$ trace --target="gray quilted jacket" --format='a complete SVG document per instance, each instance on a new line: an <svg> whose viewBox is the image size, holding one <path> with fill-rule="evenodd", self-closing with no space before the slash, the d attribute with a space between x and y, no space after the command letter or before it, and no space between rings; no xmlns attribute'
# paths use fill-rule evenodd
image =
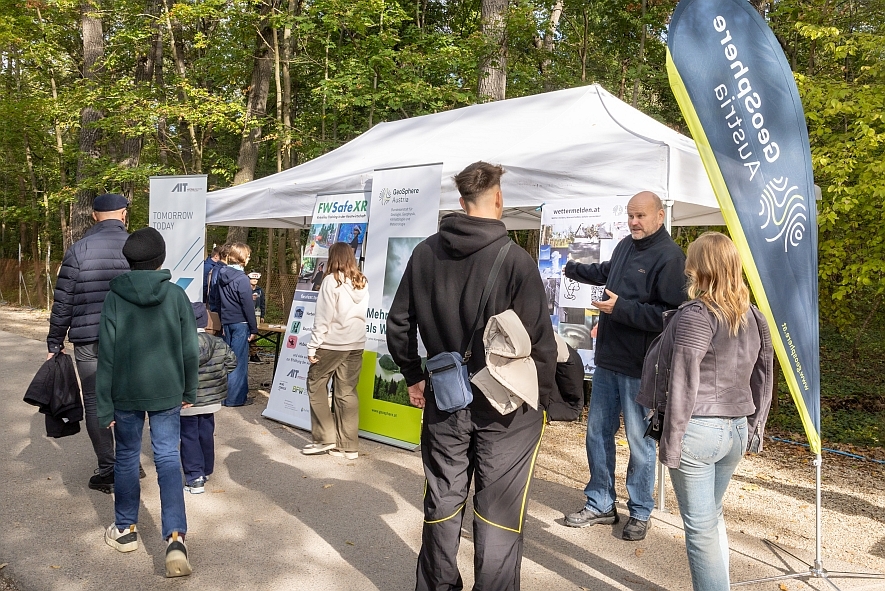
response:
<svg viewBox="0 0 885 591"><path fill-rule="evenodd" d="M661 464L678 469L682 450L682 440L691 416L722 417L748 417L748 451L761 452L763 431L768 416L772 392L773 368L773 353L770 333L764 316L753 306L746 312L747 323L735 337L730 334L727 324L721 324L707 306L696 299L683 304L650 348L644 362L642 382L636 401L647 408L655 406L665 411L659 453Z"/></svg>
<svg viewBox="0 0 885 591"><path fill-rule="evenodd" d="M201 407L220 402L226 398L228 386L227 376L238 365L234 352L221 338L201 332L198 334L199 346L199 383L195 407Z"/></svg>

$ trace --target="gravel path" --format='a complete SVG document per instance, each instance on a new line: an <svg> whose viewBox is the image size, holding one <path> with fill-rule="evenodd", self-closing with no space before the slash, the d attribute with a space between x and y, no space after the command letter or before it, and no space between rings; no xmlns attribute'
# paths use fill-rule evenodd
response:
<svg viewBox="0 0 885 591"><path fill-rule="evenodd" d="M725 514L729 529L755 538L772 540L796 550L804 557L813 557L815 544L814 519L814 471L810 463L812 457L804 447L767 440L763 455L747 457L739 466L725 499ZM823 545L824 567L830 558L855 564L855 570L885 572L885 465L828 453L824 456L822 496L823 508ZM537 466L536 478L561 485L573 490L572 498L561 499L561 510L577 510L583 502L582 490L588 476L584 446L585 422L568 424L554 423L547 428ZM0 326L3 330L36 340L44 340L48 329L48 312L0 305ZM263 383L272 379L272 362L250 365L250 388L264 395ZM623 484L628 451L622 431L618 439L618 495L622 500L627 497ZM851 449L855 453L873 458L883 458L883 449ZM666 508L677 513L675 496L667 486ZM0 591L15 591L15 587L5 578L0 569ZM802 582L788 581L781 589L808 589ZM787 438L797 438L788 434L777 434Z"/></svg>

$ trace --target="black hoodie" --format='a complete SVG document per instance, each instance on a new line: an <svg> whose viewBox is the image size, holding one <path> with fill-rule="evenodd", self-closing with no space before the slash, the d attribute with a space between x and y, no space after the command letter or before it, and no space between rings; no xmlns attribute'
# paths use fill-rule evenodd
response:
<svg viewBox="0 0 885 591"><path fill-rule="evenodd" d="M425 379L417 347L417 335L419 331L430 358L443 351L461 351L465 333L470 330L477 312L482 293L495 259L508 238L506 229L502 221L453 213L442 218L439 231L418 245L410 258L387 319L387 345L394 360L399 366L409 386ZM535 262L523 249L512 247L505 258L472 342L472 355L467 367L472 375L486 365L482 337L487 318L512 308L521 319L532 342L532 356L538 371L540 403L546 409L555 374L557 349L548 312L545 291ZM470 407L478 410L493 409L481 392L474 387L474 400ZM428 389L424 395L432 395Z"/></svg>
<svg viewBox="0 0 885 591"><path fill-rule="evenodd" d="M682 250L673 240L665 228L661 228L652 235L637 240L629 236L621 240L615 248L609 261L593 264L583 264L569 261L564 270L565 276L576 281L596 285L604 285L619 297L611 314L601 313L596 342L595 363L599 367L637 378L641 377L644 356L652 341L663 329L663 311L677 308L686 298L685 292L686 278L684 274L685 256ZM609 300L607 293L600 299Z"/></svg>

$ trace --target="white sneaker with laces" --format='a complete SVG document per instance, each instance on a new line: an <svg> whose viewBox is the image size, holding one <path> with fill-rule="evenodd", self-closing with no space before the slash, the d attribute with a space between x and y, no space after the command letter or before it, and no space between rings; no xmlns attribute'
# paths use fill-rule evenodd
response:
<svg viewBox="0 0 885 591"><path fill-rule="evenodd" d="M132 552L138 548L138 536L135 523L122 531L117 528L116 524L111 524L105 532L105 540L108 545L121 552Z"/></svg>
<svg viewBox="0 0 885 591"><path fill-rule="evenodd" d="M192 574L192 568L189 562L186 548L183 537L177 532L173 532L171 537L167 541L167 545L165 562L166 578L185 576Z"/></svg>
<svg viewBox="0 0 885 591"><path fill-rule="evenodd" d="M302 454L307 455L315 455L324 453L335 448L335 444L312 443L305 446L302 450Z"/></svg>
<svg viewBox="0 0 885 591"><path fill-rule="evenodd" d="M350 460L357 459L359 454L355 451L344 451L337 449L333 449L328 452L330 456L338 457L342 457Z"/></svg>

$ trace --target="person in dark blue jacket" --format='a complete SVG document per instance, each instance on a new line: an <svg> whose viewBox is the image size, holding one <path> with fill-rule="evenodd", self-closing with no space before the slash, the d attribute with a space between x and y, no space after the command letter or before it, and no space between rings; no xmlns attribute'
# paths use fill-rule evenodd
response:
<svg viewBox="0 0 885 591"><path fill-rule="evenodd" d="M221 255L222 245L215 245L210 255L203 263L203 283L202 300L204 304L208 302L209 292L209 281L211 273L218 265Z"/></svg>
<svg viewBox="0 0 885 591"><path fill-rule="evenodd" d="M227 265L216 269L218 276L217 282L219 313L224 333L224 339L237 356L237 367L229 376L227 399L222 403L226 406L240 406L251 404L252 400L247 398L248 390L248 369L249 343L257 337L257 325L251 285L243 269L248 263L251 253L250 247L242 243L235 243L230 245L227 257Z"/></svg>
<svg viewBox="0 0 885 591"><path fill-rule="evenodd" d="M207 307L210 312L220 313L220 306L218 280L222 268L226 266L231 244L225 244L220 246L219 251L219 258L207 276L207 284L206 288L207 294Z"/></svg>
<svg viewBox="0 0 885 591"><path fill-rule="evenodd" d="M129 235L125 225L129 202L122 194L102 194L93 200L93 218L96 223L74 244L65 253L56 284L47 340L49 358L63 350L66 336L74 346L74 356L82 387L86 427L99 465L89 482L89 488L107 493L113 492L114 476L114 440L111 431L99 427L96 409L96 395L95 391L100 317L105 298L110 289L109 284L112 279L130 270L129 264L121 251Z"/></svg>

